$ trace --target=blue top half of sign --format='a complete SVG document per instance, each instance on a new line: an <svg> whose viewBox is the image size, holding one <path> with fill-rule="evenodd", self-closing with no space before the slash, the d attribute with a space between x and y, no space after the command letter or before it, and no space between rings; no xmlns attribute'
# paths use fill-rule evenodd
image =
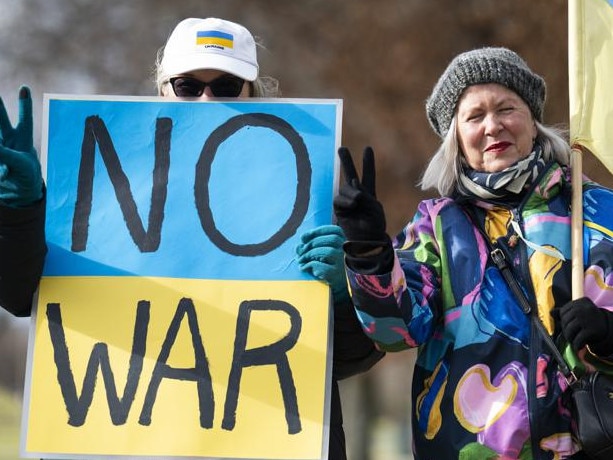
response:
<svg viewBox="0 0 613 460"><path fill-rule="evenodd" d="M263 280L297 280L310 278L298 269L295 259L295 250L304 231L332 222L332 203L338 167L335 153L340 141L342 102L338 100L315 100L289 99L198 103L146 98L83 98L46 96L42 156L47 185L47 238L49 249L44 276L143 276L200 279Z"/></svg>

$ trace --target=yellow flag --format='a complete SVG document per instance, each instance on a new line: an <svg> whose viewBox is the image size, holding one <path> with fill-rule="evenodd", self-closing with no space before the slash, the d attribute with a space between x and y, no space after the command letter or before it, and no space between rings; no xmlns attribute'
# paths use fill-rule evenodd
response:
<svg viewBox="0 0 613 460"><path fill-rule="evenodd" d="M613 174L613 4L613 0L569 0L569 99L571 144L578 144L589 149Z"/></svg>
<svg viewBox="0 0 613 460"><path fill-rule="evenodd" d="M573 147L581 147L573 150L572 164L574 184L581 184L581 154L576 150L589 149L613 174L613 96L609 90L613 84L613 0L569 0L568 28L570 140ZM572 222L573 270L572 286L573 300L583 296L584 273L583 260L583 234L582 187L573 187L573 217ZM567 345L563 354L568 364L576 373L581 374L586 370L592 370L599 365L590 361L583 350L580 357Z"/></svg>

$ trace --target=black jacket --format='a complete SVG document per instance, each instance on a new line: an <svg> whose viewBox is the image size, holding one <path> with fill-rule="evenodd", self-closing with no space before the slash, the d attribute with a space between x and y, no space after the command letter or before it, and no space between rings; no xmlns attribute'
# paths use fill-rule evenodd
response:
<svg viewBox="0 0 613 460"><path fill-rule="evenodd" d="M19 317L30 316L33 296L38 286L44 263L47 248L45 240L45 201L44 199L33 205L25 208L14 208L0 205L0 306L14 315Z"/></svg>

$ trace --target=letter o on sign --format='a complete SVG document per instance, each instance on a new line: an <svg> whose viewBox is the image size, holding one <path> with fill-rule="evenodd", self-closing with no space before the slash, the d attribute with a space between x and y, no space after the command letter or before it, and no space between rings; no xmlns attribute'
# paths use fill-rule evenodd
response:
<svg viewBox="0 0 613 460"><path fill-rule="evenodd" d="M196 166L195 190L195 202L202 228L211 241L221 250L230 254L238 256L259 256L270 252L281 245L295 233L305 217L309 206L310 196L311 174L312 170L307 149L302 138L291 125L284 120L274 115L262 113L251 113L236 116L228 120L213 131L205 143ZM285 138L290 145L295 156L297 177L295 201L290 216L277 232L265 241L247 244L237 244L230 241L220 232L215 223L210 204L209 182L213 162L219 146L237 131L247 126L264 127L275 131Z"/></svg>

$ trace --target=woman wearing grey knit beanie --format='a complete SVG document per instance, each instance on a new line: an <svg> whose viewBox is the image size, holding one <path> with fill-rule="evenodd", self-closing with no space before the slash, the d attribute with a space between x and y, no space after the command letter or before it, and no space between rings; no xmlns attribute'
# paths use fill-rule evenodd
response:
<svg viewBox="0 0 613 460"><path fill-rule="evenodd" d="M387 235L383 205L376 199L373 150L364 150L362 179L358 177L349 150L339 149L346 180L334 202L336 216L348 239L344 246L348 283L355 308L365 332L381 350L389 352L418 347L418 357L413 374L412 395L413 446L415 459L537 459L588 458L572 431L575 425L569 404L569 388L542 334L537 333L537 320L560 345L583 357L583 369L593 369L596 362L613 358L613 238L613 222L607 210L613 207L613 192L585 179L583 184L584 222L585 297L571 301L570 173L569 169L570 147L560 131L542 124L547 85L520 56L506 48L480 48L460 54L448 65L426 102L427 119L442 141L422 177L421 188L439 190L440 198L421 201L414 217L394 239ZM494 251L513 272L527 298L526 303L510 288L489 252ZM524 311L532 309L535 321Z"/></svg>

